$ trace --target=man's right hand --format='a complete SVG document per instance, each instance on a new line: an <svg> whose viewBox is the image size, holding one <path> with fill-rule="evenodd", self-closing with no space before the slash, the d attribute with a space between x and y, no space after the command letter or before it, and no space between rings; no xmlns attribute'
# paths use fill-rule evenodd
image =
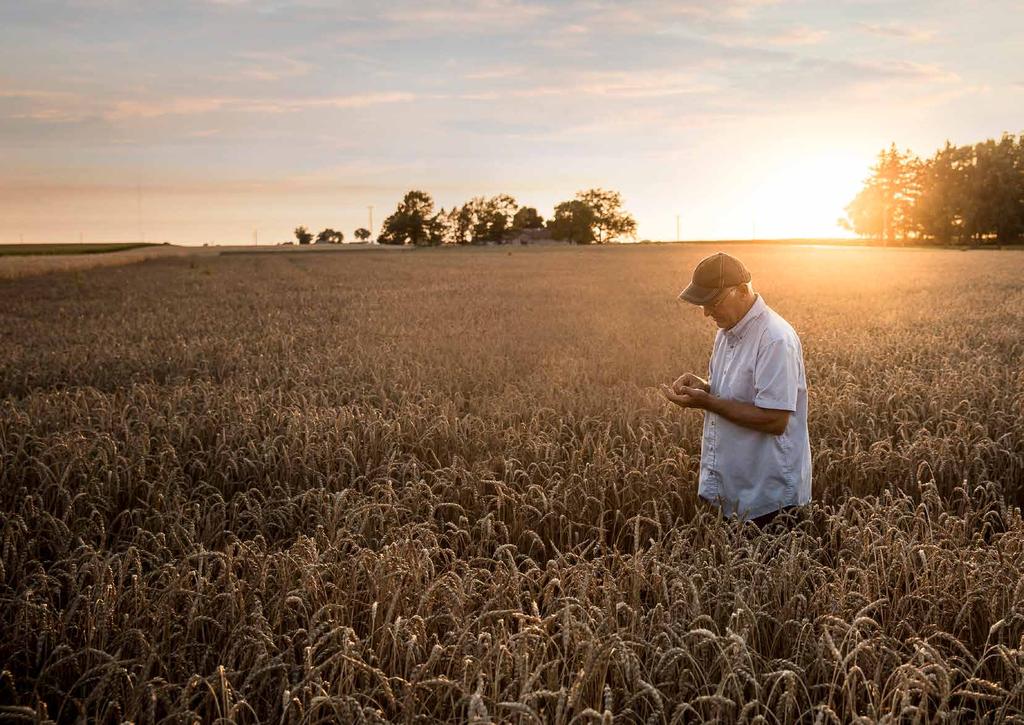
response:
<svg viewBox="0 0 1024 725"><path fill-rule="evenodd" d="M698 388L710 393L710 387L707 381L692 373L685 373L675 380L672 385L673 392L677 394L681 394L683 388Z"/></svg>

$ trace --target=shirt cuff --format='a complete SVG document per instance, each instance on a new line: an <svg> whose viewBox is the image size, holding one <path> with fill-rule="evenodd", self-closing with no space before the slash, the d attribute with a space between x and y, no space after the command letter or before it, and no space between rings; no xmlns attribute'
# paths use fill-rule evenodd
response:
<svg viewBox="0 0 1024 725"><path fill-rule="evenodd" d="M784 410L793 413L797 412L795 403L790 403L786 401L777 400L763 397L755 397L753 404L759 407L780 410Z"/></svg>

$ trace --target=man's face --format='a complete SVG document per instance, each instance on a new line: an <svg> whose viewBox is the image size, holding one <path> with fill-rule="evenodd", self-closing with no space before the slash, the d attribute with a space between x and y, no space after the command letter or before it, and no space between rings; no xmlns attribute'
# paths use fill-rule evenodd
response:
<svg viewBox="0 0 1024 725"><path fill-rule="evenodd" d="M712 317L719 328L728 329L735 325L749 309L749 302L743 292L742 286L733 286L725 289L718 297L707 304L701 306L705 317Z"/></svg>

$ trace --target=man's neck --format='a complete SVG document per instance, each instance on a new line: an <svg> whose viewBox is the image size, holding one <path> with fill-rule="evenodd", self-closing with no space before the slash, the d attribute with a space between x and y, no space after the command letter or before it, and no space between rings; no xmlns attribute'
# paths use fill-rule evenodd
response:
<svg viewBox="0 0 1024 725"><path fill-rule="evenodd" d="M743 320L749 312L752 307L759 297L759 293L755 293L750 300L743 309L742 313L736 321L729 327L724 329L731 330Z"/></svg>

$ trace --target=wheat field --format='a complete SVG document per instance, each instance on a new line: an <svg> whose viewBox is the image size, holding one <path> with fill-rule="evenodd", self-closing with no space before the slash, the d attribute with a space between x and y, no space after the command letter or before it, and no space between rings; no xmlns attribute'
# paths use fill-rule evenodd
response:
<svg viewBox="0 0 1024 725"><path fill-rule="evenodd" d="M15 280L0 284L0 717L28 722L646 722L1024 722L1024 323L1024 252L746 246L724 247L746 263L766 301L792 323L803 341L809 390L815 502L785 532L760 533L695 507L702 417L665 404L656 386L686 371L706 373L714 324L676 298L696 262L716 246L624 246L595 248L429 249L400 254L199 256Z"/></svg>

